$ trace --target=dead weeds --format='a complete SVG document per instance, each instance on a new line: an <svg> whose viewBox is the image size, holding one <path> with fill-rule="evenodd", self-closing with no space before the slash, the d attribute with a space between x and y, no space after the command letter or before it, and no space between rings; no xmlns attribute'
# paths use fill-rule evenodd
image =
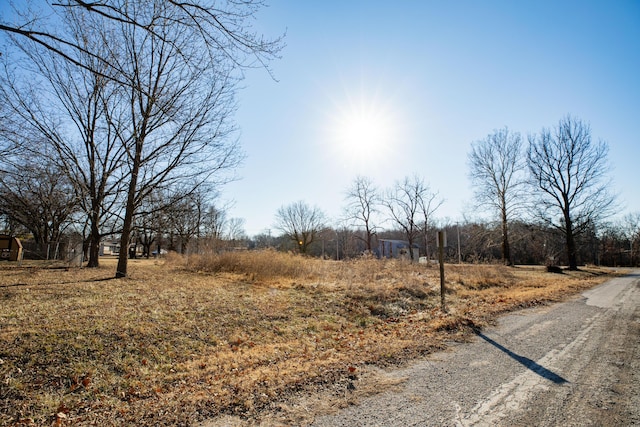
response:
<svg viewBox="0 0 640 427"><path fill-rule="evenodd" d="M104 260L100 269L18 268L5 264L0 271L0 425L34 424L39 425L189 425L221 414L258 421L263 413L286 409L288 397L321 390L351 391L372 367L400 363L443 347L445 340L463 339L469 328L481 326L502 312L558 300L606 280L609 271L592 269L558 275L536 268L479 265L447 266L447 313L440 311L438 270L432 267L371 259L340 262L316 260L270 251L203 257L173 258L168 263L133 259L128 279L112 280L115 261ZM300 421L300 414L290 416Z"/></svg>

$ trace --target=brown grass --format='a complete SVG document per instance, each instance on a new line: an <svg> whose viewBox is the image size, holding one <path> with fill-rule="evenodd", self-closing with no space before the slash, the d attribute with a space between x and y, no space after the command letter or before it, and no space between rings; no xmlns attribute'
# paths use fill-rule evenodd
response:
<svg viewBox="0 0 640 427"><path fill-rule="evenodd" d="M367 259L345 262L323 261L270 251L184 257L174 256L166 262L132 260L129 279L112 279L115 261L105 260L100 269L71 269L0 264L0 425L31 423L39 425L187 425L219 414L238 415L258 420L263 412L285 404L289 395L344 385L368 370L367 366L403 362L443 347L444 340L463 339L470 326L482 326L498 313L558 300L607 279L607 271L594 269L560 275L547 273L542 269L481 265L447 266L447 314L440 311L438 269L401 262Z"/></svg>

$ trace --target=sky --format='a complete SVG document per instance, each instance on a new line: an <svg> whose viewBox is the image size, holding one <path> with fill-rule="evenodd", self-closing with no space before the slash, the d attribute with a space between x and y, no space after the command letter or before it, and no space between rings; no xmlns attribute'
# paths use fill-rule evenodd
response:
<svg viewBox="0 0 640 427"><path fill-rule="evenodd" d="M434 215L443 222L472 220L483 214L473 203L473 189L469 183L467 156L472 143L505 126L526 138L544 128L553 128L567 113L590 124L593 139L608 142L612 184L620 205L618 216L640 211L639 173L640 149L640 0L403 0L394 2L374 0L267 0L253 23L255 32L272 38L285 34L281 58L271 62L271 74L263 69L248 70L238 95L237 127L246 159L237 172L238 180L224 186L219 204L229 206L228 217L244 218L246 234L279 233L275 226L277 209L301 200L324 211L331 227L341 225L346 190L358 175L367 177L383 190L408 176L419 175L444 202ZM0 12L7 13L8 2L0 0Z"/></svg>
<svg viewBox="0 0 640 427"><path fill-rule="evenodd" d="M282 57L271 64L273 77L263 69L250 70L238 95L239 107L236 117L246 161L238 171L239 180L225 186L222 198L233 201L229 216L244 218L247 235L279 232L274 226L277 209L300 200L325 212L330 226L340 224L347 189L357 175L369 177L382 190L407 176L418 175L445 201L434 216L452 222L476 218L480 211L473 207L473 192L468 177L467 155L472 143L505 126L526 136L554 126L568 114L591 124L592 138L608 142L613 187L621 206L619 213L640 212L639 168L640 152L640 1L515 1L411 0L397 1L267 0L268 7L260 11L254 24L255 31L271 38L286 33Z"/></svg>

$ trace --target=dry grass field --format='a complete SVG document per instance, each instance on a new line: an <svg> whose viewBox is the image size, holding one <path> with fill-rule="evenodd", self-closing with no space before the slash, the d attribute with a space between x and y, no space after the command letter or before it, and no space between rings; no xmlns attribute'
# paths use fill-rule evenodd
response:
<svg viewBox="0 0 640 427"><path fill-rule="evenodd" d="M311 259L270 251L181 258L175 255L163 261L131 260L129 279L112 279L116 260L104 260L100 269L70 269L26 263L22 266L0 263L0 425L190 425L220 414L234 415L258 422L263 412L287 409L287 398L326 389L345 394L354 389L354 382L373 367L401 363L444 347L447 341L465 339L472 326L483 326L504 311L557 301L606 280L610 272L593 268L553 275L540 268L485 265L446 265L447 313L440 311L438 267L369 259L340 262Z"/></svg>

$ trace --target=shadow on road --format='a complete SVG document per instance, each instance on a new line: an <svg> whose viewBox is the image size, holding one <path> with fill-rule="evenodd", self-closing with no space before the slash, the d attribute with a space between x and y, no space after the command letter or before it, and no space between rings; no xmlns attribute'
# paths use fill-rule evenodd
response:
<svg viewBox="0 0 640 427"><path fill-rule="evenodd" d="M547 379L557 384L561 384L568 383L568 381L559 375L549 370L530 359L526 357L518 355L502 345L488 337L479 330L475 330L476 335L503 352L513 359L525 366L526 368Z"/></svg>

